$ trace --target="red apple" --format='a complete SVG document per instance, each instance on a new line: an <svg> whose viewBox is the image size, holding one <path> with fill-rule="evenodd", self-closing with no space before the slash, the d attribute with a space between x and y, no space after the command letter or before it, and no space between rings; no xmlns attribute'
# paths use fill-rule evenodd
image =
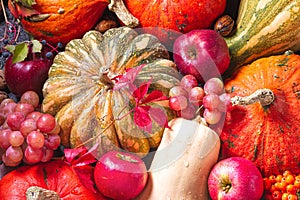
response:
<svg viewBox="0 0 300 200"><path fill-rule="evenodd" d="M148 178L148 174L145 163L141 159L135 155L131 153L124 152L118 151L109 151L102 156L98 161L95 167L94 173L94 177L96 185L99 191L105 196L114 199L126 200L133 199L139 195L144 188L146 184Z"/></svg>
<svg viewBox="0 0 300 200"><path fill-rule="evenodd" d="M204 29L197 29L192 31L191 31L186 34L182 35L175 40L173 48L173 57L176 64L180 72L184 75L190 74L195 76L200 83L206 82L209 79L215 77L219 77L228 69L230 62L230 56L228 47L226 42L222 36L214 30Z"/></svg>
<svg viewBox="0 0 300 200"><path fill-rule="evenodd" d="M208 187L210 196L212 200L236 200L245 199L258 200L262 198L264 188L263 187L263 179L261 174L257 167L249 160L241 157L231 157L226 159L222 160L215 164L210 173L208 180Z"/></svg>
<svg viewBox="0 0 300 200"><path fill-rule="evenodd" d="M10 91L19 97L25 92L29 90L32 90L38 93L42 98L42 88L44 83L48 77L48 72L52 61L48 59L41 59L43 58L32 60L25 60L20 62L12 63L12 56L10 56L6 62L4 70L5 72L4 74L7 85Z"/></svg>

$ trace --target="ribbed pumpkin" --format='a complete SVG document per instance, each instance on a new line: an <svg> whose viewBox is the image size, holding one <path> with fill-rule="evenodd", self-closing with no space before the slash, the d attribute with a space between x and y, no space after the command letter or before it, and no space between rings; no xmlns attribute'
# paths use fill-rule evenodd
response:
<svg viewBox="0 0 300 200"><path fill-rule="evenodd" d="M35 0L33 4L28 8L29 1L19 0L17 1L9 0L8 5L11 11L16 18L20 18L24 29L30 33L35 39L45 39L54 45L59 42L65 44L71 40L76 38L80 38L93 27L102 15L104 10L109 4L109 0L95 0L87 1L75 0L71 1L65 0L48 1L42 0Z"/></svg>
<svg viewBox="0 0 300 200"><path fill-rule="evenodd" d="M241 67L233 77L225 82L225 90L233 96L245 97L260 89L267 88L273 92L275 98L271 104L267 106L263 106L259 103L255 103L250 105L236 105L232 111L227 113L223 130L220 136L222 143L221 157L224 158L231 156L242 156L254 162L265 176L272 174L282 174L285 170L289 170L296 174L300 173L300 112L300 56L295 54L283 54L259 59L248 65Z"/></svg>
<svg viewBox="0 0 300 200"><path fill-rule="evenodd" d="M155 35L166 45L171 45L177 37L183 33L186 33L194 29L209 28L219 15L220 16L224 11L226 6L226 0L188 0L182 1L178 0L166 1L156 1L152 0L148 1L144 0L124 0L124 3L128 9L139 21L141 27L145 28L144 31Z"/></svg>
<svg viewBox="0 0 300 200"><path fill-rule="evenodd" d="M226 41L230 50L231 58L231 63L230 68L226 71L226 76L229 77L237 68L249 63L259 58L283 53L288 50L296 52L300 50L300 38L299 34L300 30L300 0L271 1L249 0L241 0L236 24L236 32L230 37L225 38Z"/></svg>
<svg viewBox="0 0 300 200"><path fill-rule="evenodd" d="M131 111L134 107L135 100L132 96L132 91L127 87L115 90L116 77L123 75L128 69L143 65L134 82L137 87L151 80L149 91L157 90L162 91L164 95L168 95L169 89L179 83L181 77L174 63L169 59L169 53L156 37L148 34L139 34L135 31L127 27L121 27L108 30L103 35L99 32L95 31L90 31L86 33L82 39L73 40L66 46L65 51L58 54L55 58L49 72L49 77L43 87L44 99L42 105L42 111L55 115L62 129L61 137L63 145L74 147L91 138L97 138L88 145L99 143L99 155L108 150L117 148L119 146L128 151L136 153L142 156L146 155L151 148L155 148L159 145L164 128L154 121L152 123L152 133L147 132L137 127ZM164 109L165 113L170 120L175 114L165 104L155 102L148 105Z"/></svg>

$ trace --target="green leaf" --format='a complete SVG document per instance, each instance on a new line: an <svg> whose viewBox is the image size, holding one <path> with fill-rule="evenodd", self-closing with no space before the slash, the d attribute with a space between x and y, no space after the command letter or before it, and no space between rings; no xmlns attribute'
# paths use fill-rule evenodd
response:
<svg viewBox="0 0 300 200"><path fill-rule="evenodd" d="M9 51L9 52L14 53L15 47L15 45L6 45L4 48Z"/></svg>
<svg viewBox="0 0 300 200"><path fill-rule="evenodd" d="M12 59L12 63L16 63L19 62L24 61L28 54L28 44L26 43L21 43L17 45L16 45L14 50Z"/></svg>
<svg viewBox="0 0 300 200"><path fill-rule="evenodd" d="M16 0L16 2L21 4L22 5L26 7L30 7L28 8L33 7L31 6L36 4L35 0Z"/></svg>
<svg viewBox="0 0 300 200"><path fill-rule="evenodd" d="M42 44L37 40L33 40L31 41L33 45L32 52L35 53L40 53L42 49Z"/></svg>

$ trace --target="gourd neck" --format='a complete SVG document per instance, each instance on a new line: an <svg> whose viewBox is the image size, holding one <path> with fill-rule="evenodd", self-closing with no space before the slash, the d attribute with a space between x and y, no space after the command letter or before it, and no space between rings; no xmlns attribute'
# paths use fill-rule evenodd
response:
<svg viewBox="0 0 300 200"><path fill-rule="evenodd" d="M58 194L54 191L45 189L37 186L30 186L26 191L26 200L39 200L43 199L52 200L60 200L60 198Z"/></svg>
<svg viewBox="0 0 300 200"><path fill-rule="evenodd" d="M236 96L230 99L233 106L238 105L248 105L253 104L257 102L259 102L263 107L268 106L272 103L274 102L275 98L273 91L269 89L266 88L260 89L257 90L253 93L248 96L244 97Z"/></svg>

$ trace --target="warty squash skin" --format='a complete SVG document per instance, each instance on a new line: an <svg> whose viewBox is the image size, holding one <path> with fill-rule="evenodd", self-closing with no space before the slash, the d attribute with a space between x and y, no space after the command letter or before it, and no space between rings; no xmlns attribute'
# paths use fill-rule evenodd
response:
<svg viewBox="0 0 300 200"><path fill-rule="evenodd" d="M295 54L283 54L259 59L248 65L241 67L236 74L225 82L225 90L232 96L238 96L245 97L255 92L256 90L264 88L270 89L274 94L275 100L268 106L262 106L259 102L249 105L237 105L233 107L234 109L226 114L224 126L220 136L222 143L221 158L236 156L244 157L254 162L264 176L268 176L272 174L282 174L286 169L296 174L300 173L300 122L300 56Z"/></svg>
<svg viewBox="0 0 300 200"><path fill-rule="evenodd" d="M209 174L214 164L217 162L220 148L220 139L216 132L206 126L203 122L199 122L195 120L188 120L181 118L175 118L169 122L170 129L166 128L160 145L155 154L149 170L149 176L147 184L144 190L137 199L140 200L160 200L195 199L208 200L209 198L207 182Z"/></svg>
<svg viewBox="0 0 300 200"><path fill-rule="evenodd" d="M243 65L248 64L259 58L283 53L288 50L296 52L300 50L300 0L271 1L267 0L241 0L238 12L238 17L236 23L236 32L231 36L225 38L229 48L231 56L231 64L224 76L229 77L235 70Z"/></svg>
<svg viewBox="0 0 300 200"><path fill-rule="evenodd" d="M169 53L161 43L154 36L146 34L139 35L136 31L127 27L119 27L121 28L110 29L102 35L99 31L90 31L81 39L72 40L66 47L64 52L59 53L55 58L49 72L49 77L43 87L44 99L42 105L42 111L55 115L61 127L61 134L62 144L68 147L75 147L92 138L92 142L85 144L90 146L97 143L99 144L99 156L109 150L116 149L120 147L128 151L136 153L142 157L146 155L151 148L155 148L159 145L164 128L153 121L152 124L152 133L147 133L136 126L131 111L135 105L132 93L127 86L117 90L114 89L116 81L111 79L124 74L126 70L137 67L142 64L144 65L134 81L134 85L138 86L152 79L149 90L160 90L167 96L169 89L179 83L181 76L177 70L175 64L169 60ZM149 104L153 107L159 107L165 110L169 120L176 115L166 105L153 102Z"/></svg>

